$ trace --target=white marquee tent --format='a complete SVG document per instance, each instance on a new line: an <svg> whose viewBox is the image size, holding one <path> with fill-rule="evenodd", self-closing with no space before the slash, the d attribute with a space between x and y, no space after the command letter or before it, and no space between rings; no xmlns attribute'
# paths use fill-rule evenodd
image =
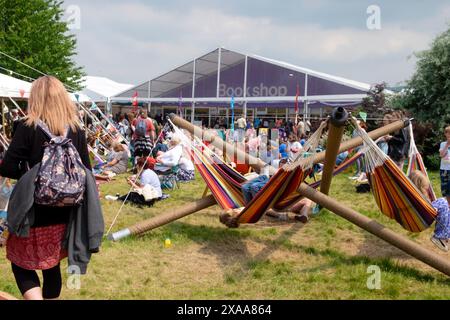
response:
<svg viewBox="0 0 450 320"><path fill-rule="evenodd" d="M93 101L98 102L102 102L107 101L111 97L119 93L129 89L134 86L131 84L127 84L119 83L107 78L103 77L87 76L82 79L81 85L85 88L81 92L86 95L90 97Z"/></svg>
<svg viewBox="0 0 450 320"><path fill-rule="evenodd" d="M6 98L19 99L23 98L28 99L30 94L31 86L30 82L25 81L0 73L0 97ZM85 102L89 102L92 100L86 94L79 92L75 93L71 93L69 94L72 101Z"/></svg>

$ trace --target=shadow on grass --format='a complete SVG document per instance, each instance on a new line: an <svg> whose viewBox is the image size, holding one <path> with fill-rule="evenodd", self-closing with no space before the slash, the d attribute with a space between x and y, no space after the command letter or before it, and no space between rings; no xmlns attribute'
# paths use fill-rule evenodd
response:
<svg viewBox="0 0 450 320"><path fill-rule="evenodd" d="M319 266L315 268L306 269L303 271L318 271L344 265L352 266L359 265L377 265L383 271L397 274L423 282L437 282L437 283L449 286L450 284L450 279L445 279L431 275L416 269L396 263L389 258L372 258L365 256L348 256L340 252L331 249L319 250L313 247L309 247L300 245L283 243L279 245L288 248L286 249L299 251L310 255L326 257L331 259L330 263Z"/></svg>
<svg viewBox="0 0 450 320"><path fill-rule="evenodd" d="M349 256L335 250L328 249L320 250L313 247L292 243L289 239L305 225L298 223L293 223L291 227L283 232L275 239L268 239L263 237L260 229L256 230L247 228L237 229L228 229L220 227L202 226L197 226L177 221L140 237L141 238L152 238L159 237L163 234L171 234L175 237L179 237L191 240L197 243L201 243L203 247L202 251L207 254L214 254L219 260L221 265L225 267L229 266L234 263L238 263L239 277L243 276L243 271L247 271L252 269L252 263L260 261L266 261L273 252L282 248L287 250L299 252L315 256L321 256L330 259L329 263L313 268L302 270L312 272L334 268L339 266L370 265L378 265L383 271L396 274L422 282L435 282L445 285L450 285L450 279L444 279L440 277L431 275L413 268L396 263L389 258L372 258L365 256ZM254 256L248 249L245 240L251 240L264 245L266 247ZM224 275L227 277L231 275Z"/></svg>

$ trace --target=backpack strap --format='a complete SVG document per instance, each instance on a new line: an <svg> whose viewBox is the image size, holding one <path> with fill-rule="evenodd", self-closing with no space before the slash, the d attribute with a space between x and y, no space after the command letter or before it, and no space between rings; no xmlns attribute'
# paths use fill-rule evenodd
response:
<svg viewBox="0 0 450 320"><path fill-rule="evenodd" d="M48 136L50 140L57 137L53 134L52 134L48 127L46 123L45 124L42 120L38 120L37 126ZM67 126L65 127L66 131L66 133L64 136L66 139L70 131L69 128L69 126Z"/></svg>
<svg viewBox="0 0 450 320"><path fill-rule="evenodd" d="M48 138L52 139L56 137L56 136L51 133L46 123L45 124L42 120L38 120L37 126L46 134Z"/></svg>

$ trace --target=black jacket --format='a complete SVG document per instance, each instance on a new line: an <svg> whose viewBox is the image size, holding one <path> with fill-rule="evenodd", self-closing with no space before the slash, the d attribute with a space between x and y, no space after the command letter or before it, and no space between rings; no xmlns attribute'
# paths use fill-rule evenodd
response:
<svg viewBox="0 0 450 320"><path fill-rule="evenodd" d="M408 128L403 128L392 137L388 142L388 154L391 159L397 162L402 161L408 156L410 144L410 138Z"/></svg>
<svg viewBox="0 0 450 320"><path fill-rule="evenodd" d="M16 179L20 179L22 175L26 173L28 169L41 162L43 155L44 148L43 147L44 143L49 141L49 137L40 129L26 125L23 119L16 122L16 128L14 132L12 141L0 165L0 176ZM71 208L63 208L35 205L35 218L30 227L42 227L59 224L68 224ZM83 130L80 129L75 132L70 131L68 135L79 154L82 161L86 168L91 169L85 134Z"/></svg>
<svg viewBox="0 0 450 320"><path fill-rule="evenodd" d="M104 221L94 176L91 171L85 168L86 176L86 185L84 199L81 205L72 209L70 215L65 237L63 241L63 246L68 252L68 258L69 266L78 266L81 274L85 274L92 253L98 252L101 244L104 231ZM9 231L19 237L28 237L30 229L34 222L35 217L34 204L34 200L35 180L41 165L37 164L19 179L12 192L9 203L7 220Z"/></svg>

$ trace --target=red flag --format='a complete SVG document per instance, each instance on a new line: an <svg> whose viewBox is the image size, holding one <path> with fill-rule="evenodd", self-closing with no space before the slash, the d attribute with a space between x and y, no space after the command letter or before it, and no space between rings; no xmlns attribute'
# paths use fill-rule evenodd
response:
<svg viewBox="0 0 450 320"><path fill-rule="evenodd" d="M299 84L297 84L297 88L295 100L295 112L297 115L299 108L298 100L300 93L300 89Z"/></svg>
<svg viewBox="0 0 450 320"><path fill-rule="evenodd" d="M132 99L132 103L133 107L138 107L138 93L136 90L135 93L133 95ZM138 108L134 108L132 109L136 109Z"/></svg>
<svg viewBox="0 0 450 320"><path fill-rule="evenodd" d="M19 91L21 97L23 98L25 93L25 90L21 89Z"/></svg>

